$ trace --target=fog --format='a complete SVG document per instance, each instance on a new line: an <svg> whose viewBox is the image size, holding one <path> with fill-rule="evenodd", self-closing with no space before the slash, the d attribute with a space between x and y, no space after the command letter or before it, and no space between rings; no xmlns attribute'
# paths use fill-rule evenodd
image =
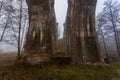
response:
<svg viewBox="0 0 120 80"><path fill-rule="evenodd" d="M57 22L60 24L58 26L61 32L61 36L62 38L63 29L63 25L65 21L67 9L67 0L55 0L55 10ZM5 45L7 44L0 43L0 52L5 52L12 51L16 51L17 49L17 48L10 45ZM103 8L103 4L105 0L98 0L96 8L96 15L101 12ZM116 0L116 1L117 1L118 0Z"/></svg>

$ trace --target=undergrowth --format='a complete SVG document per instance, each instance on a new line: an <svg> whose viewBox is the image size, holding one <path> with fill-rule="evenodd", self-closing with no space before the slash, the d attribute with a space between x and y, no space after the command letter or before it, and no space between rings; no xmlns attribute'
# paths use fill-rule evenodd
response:
<svg viewBox="0 0 120 80"><path fill-rule="evenodd" d="M77 66L71 65L67 65L69 66L49 66L41 67L37 66L27 67L18 67L14 68L9 66L10 67L3 67L0 73L0 80L106 80L110 79L109 80L116 75L114 71L111 67L101 66L85 65Z"/></svg>
<svg viewBox="0 0 120 80"><path fill-rule="evenodd" d="M110 66L106 66L90 65L81 65L77 66L73 65L66 65L68 66L62 65L58 66L54 65L40 66L20 66L16 67L12 66L7 66L12 64L15 58L16 57L12 58L13 57L8 55L6 56L7 58L0 56L0 80L110 80L113 78L111 77L116 77L116 71L114 67ZM6 64L8 65L5 65Z"/></svg>

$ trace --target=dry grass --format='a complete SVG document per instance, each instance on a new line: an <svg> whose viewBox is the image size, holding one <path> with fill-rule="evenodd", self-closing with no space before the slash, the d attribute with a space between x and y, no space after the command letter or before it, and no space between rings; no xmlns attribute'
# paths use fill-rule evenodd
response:
<svg viewBox="0 0 120 80"><path fill-rule="evenodd" d="M105 66L86 65L74 66L76 65L59 66L51 65L42 67L38 66L31 66L15 67L9 66L14 63L16 56L16 54L1 54L0 57L0 80L110 80L113 76L114 78L116 74L113 68L109 66Z"/></svg>
<svg viewBox="0 0 120 80"><path fill-rule="evenodd" d="M0 54L0 66L4 66L13 64L16 58L16 55L18 54L12 53L3 53L5 54Z"/></svg>

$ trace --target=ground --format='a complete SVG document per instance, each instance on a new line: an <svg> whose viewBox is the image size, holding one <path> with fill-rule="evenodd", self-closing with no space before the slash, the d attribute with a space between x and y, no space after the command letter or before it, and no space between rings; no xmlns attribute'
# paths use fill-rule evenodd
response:
<svg viewBox="0 0 120 80"><path fill-rule="evenodd" d="M120 80L120 60L115 62L112 64L113 67L116 71L118 76L113 78L113 80Z"/></svg>
<svg viewBox="0 0 120 80"><path fill-rule="evenodd" d="M110 79L116 80L120 80L118 76L120 75L116 72L119 72L120 68L117 67L118 66L120 67L120 61L119 61L115 63L111 65L113 66L105 66L101 65L103 66L97 65L81 65L77 66L70 64L72 65L54 65L38 66L19 66L15 67L13 64L16 58L16 55L14 54L1 54L0 57L0 80L112 80Z"/></svg>

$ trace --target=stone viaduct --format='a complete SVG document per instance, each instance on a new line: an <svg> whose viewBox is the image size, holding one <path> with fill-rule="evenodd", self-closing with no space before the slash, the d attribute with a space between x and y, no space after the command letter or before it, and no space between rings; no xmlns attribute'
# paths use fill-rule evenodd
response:
<svg viewBox="0 0 120 80"><path fill-rule="evenodd" d="M64 32L65 48L65 52L71 56L72 58L73 56L73 62L76 63L81 62L79 63L94 62L92 63L99 62L101 60L100 49L98 41L98 39L95 27L95 16L96 4L97 0L68 0L68 9L66 19L66 21L64 25Z"/></svg>
<svg viewBox="0 0 120 80"><path fill-rule="evenodd" d="M66 17L66 21L64 25L64 41L65 51L64 53L68 55L72 58L73 62L73 63L82 64L89 62L95 63L96 62L100 62L100 50L98 42L98 40L95 28L95 9L97 0L68 0L68 9ZM57 48L57 25L55 13L54 8L54 0L26 0L28 6L29 20L29 27L24 48L25 48L23 56L24 55L25 57L25 55L29 56L30 60L34 63L38 62L47 58L50 58L52 54L56 54Z"/></svg>

